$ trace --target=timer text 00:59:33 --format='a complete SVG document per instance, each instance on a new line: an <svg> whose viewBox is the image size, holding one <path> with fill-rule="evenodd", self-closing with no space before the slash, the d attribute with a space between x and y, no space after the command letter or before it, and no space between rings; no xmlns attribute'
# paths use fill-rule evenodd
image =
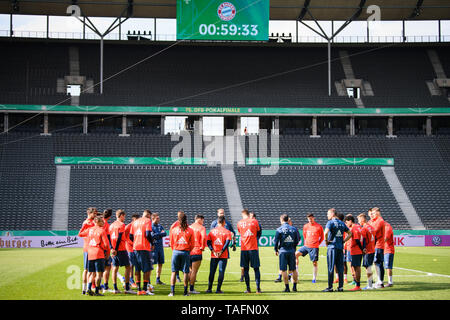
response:
<svg viewBox="0 0 450 320"><path fill-rule="evenodd" d="M248 25L242 24L244 25L226 24L219 25L211 24L207 25L202 23L199 27L199 31L200 35L207 35L228 36L226 35L233 36L237 35L240 36L258 36L258 25Z"/></svg>

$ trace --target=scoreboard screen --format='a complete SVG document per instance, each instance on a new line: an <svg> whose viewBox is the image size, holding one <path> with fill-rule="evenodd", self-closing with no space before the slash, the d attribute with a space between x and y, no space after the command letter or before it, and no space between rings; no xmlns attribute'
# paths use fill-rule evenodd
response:
<svg viewBox="0 0 450 320"><path fill-rule="evenodd" d="M234 40L257 41L268 41L269 12L269 0L231 0L227 1L219 0L177 0L177 39L208 40Z"/></svg>

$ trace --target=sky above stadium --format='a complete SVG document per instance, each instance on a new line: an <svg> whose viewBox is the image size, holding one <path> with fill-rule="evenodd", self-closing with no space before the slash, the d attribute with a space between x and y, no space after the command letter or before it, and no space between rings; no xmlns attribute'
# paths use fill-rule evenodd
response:
<svg viewBox="0 0 450 320"><path fill-rule="evenodd" d="M46 20L46 16L38 16L16 15L13 18L13 30L17 32L39 32L43 33L47 31ZM82 34L83 29L82 23L72 17L60 17L50 16L49 33L74 33L74 36ZM406 36L411 36L422 37L422 41L427 41L427 37L432 36L436 37L438 34L438 21L406 21ZM402 21L381 21L379 22L370 22L370 36L375 37L383 37L387 36L402 37ZM137 31L155 34L155 20L152 18L132 18L122 24L121 34L124 35L129 31ZM175 40L176 34L176 19L156 19L156 32L158 40ZM363 38L367 36L367 21L354 21L337 36L340 37L359 37ZM269 26L269 33L282 33L296 35L296 28L295 21L270 21ZM298 35L300 41L313 41L317 34L300 24L298 25ZM10 15L0 14L0 35L3 36L9 35L10 23ZM90 18L101 32L107 29L114 20L114 18ZM441 21L441 31L446 40L450 42L450 20ZM331 21L322 21L321 25L328 34L331 34ZM343 23L344 22L334 22L334 30L337 30ZM117 29L112 32L118 37L119 30ZM306 22L312 26L314 26L314 22ZM94 33L90 30L86 29L86 33Z"/></svg>

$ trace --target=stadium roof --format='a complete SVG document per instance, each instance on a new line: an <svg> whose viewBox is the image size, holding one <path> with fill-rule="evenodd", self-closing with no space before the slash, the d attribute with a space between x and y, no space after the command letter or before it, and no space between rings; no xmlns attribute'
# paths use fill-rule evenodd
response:
<svg viewBox="0 0 450 320"><path fill-rule="evenodd" d="M314 18L318 20L346 20L353 16L361 6L362 10L356 20L364 20L368 18L367 8L371 5L377 5L381 8L381 20L405 20L409 19L422 20L443 20L450 19L450 2L446 0L270 0L270 20L296 20L306 6ZM69 5L76 4L80 7L84 15L91 17L118 17L128 7L128 0L0 0L0 13L5 14L52 15L63 16L67 15L66 10ZM133 0L133 18L176 18L176 0ZM311 16L307 13L302 20L312 20Z"/></svg>

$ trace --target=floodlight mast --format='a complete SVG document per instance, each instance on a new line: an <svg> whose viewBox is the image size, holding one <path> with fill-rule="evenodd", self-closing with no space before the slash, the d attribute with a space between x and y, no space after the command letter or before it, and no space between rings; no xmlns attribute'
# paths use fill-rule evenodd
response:
<svg viewBox="0 0 450 320"><path fill-rule="evenodd" d="M309 7L311 0L305 0L304 5L297 19L297 21L301 23L308 28L326 40L327 40L328 44L327 49L328 47L328 94L330 97L332 93L331 78L331 43L338 34L342 31L354 20L358 18L361 14L364 6L367 0L361 0L357 10L335 33L333 28L330 36L329 37L320 24L310 11ZM318 30L306 24L303 19L306 14L308 14L318 27Z"/></svg>
<svg viewBox="0 0 450 320"><path fill-rule="evenodd" d="M72 15L79 20L83 25L83 26L87 27L100 37L100 72L99 89L99 93L103 95L103 76L104 54L104 37L111 33L114 30L119 27L133 15L133 0L129 0L128 5L122 12L119 17L117 17L114 21L108 28L105 32L101 33L95 26L95 25L83 12L80 7L80 13L83 17L83 19L80 18L80 15L74 14L76 15ZM122 18L126 18L123 21Z"/></svg>

